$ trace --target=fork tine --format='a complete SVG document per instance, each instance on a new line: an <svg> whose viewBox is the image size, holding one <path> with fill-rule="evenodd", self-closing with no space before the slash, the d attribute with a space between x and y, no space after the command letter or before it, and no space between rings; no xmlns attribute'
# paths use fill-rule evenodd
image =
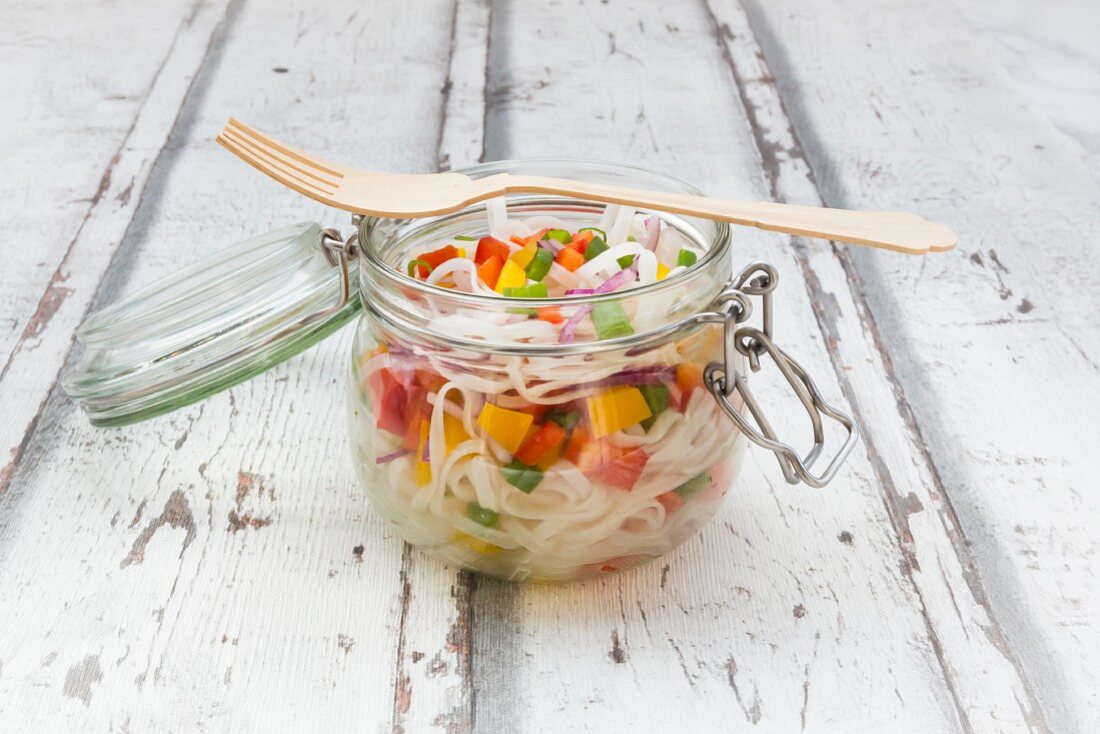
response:
<svg viewBox="0 0 1100 734"><path fill-rule="evenodd" d="M271 148L301 163L314 168L321 172L339 178L344 176L343 167L291 147L234 118L230 118L226 125L226 130L233 129L240 134L261 142L267 147Z"/></svg>
<svg viewBox="0 0 1100 734"><path fill-rule="evenodd" d="M250 165L281 183L313 199L332 204L331 196L333 192L321 189L316 184L304 181L276 164L264 159L238 144L224 135L218 135L216 141Z"/></svg>
<svg viewBox="0 0 1100 734"><path fill-rule="evenodd" d="M277 163L285 170L298 172L300 178L307 181L311 180L334 190L339 186L338 179L331 179L321 174L318 169L303 166L274 149L268 147L259 141L243 136L234 129L227 127L221 134L239 145L248 149L255 154Z"/></svg>

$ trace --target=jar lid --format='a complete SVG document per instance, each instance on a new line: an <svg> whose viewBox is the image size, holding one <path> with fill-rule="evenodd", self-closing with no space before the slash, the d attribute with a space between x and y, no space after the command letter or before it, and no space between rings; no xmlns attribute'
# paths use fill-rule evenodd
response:
<svg viewBox="0 0 1100 734"><path fill-rule="evenodd" d="M352 288L355 264L335 231L313 223L300 223L275 230L235 245L152 284L90 316L77 331L77 340L86 348L79 362L62 377L63 390L83 407L94 425L111 426L136 422L197 402L254 376L316 344L351 319L360 307L358 288Z"/></svg>

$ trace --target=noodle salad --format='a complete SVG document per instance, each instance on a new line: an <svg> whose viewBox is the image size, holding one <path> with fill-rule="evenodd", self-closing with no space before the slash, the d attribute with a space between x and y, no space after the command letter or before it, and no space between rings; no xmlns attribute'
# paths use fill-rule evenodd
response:
<svg viewBox="0 0 1100 734"><path fill-rule="evenodd" d="M714 514L738 469L745 442L724 417L703 383L703 367L721 352L721 330L711 326L682 330L646 349L560 350L551 354L450 348L365 318L356 336L350 413L356 465L382 515L396 524L408 541L456 565L507 579L568 580L618 571L664 554L692 535ZM700 246L657 216L645 216L628 207L607 206L598 222L584 223L543 214L510 219L502 198L487 203L488 232L472 232L397 253L405 276L442 290L502 298L500 309L435 308L430 315L429 331L474 343L486 341L533 345L576 345L634 336L671 308L667 301L628 298L630 290L687 274L705 254ZM562 299L623 292L623 299L603 299L575 307L561 306Z"/></svg>

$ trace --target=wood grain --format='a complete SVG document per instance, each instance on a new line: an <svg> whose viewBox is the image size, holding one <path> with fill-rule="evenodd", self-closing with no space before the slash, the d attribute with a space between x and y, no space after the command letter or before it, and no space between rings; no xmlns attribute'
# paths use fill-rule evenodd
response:
<svg viewBox="0 0 1100 734"><path fill-rule="evenodd" d="M19 50L23 74L0 79L0 91L27 104L0 109L0 156L6 171L0 208L26 247L3 247L12 264L0 275L3 350L0 510L0 731L313 731L496 732L623 731L1093 731L1096 727L1100 603L1096 602L1094 450L1099 405L1095 213L1100 195L1064 139L1029 110L953 9L939 0L756 3L727 0L563 0L546 4L456 0L353 2L231 0L143 5L1 10L0 41ZM759 257L780 267L776 340L804 362L829 399L852 407L868 435L839 480L822 492L783 485L771 457L756 450L718 519L669 558L627 574L577 586L514 586L455 572L406 547L370 509L348 463L343 417L346 333L232 391L141 426L95 430L54 387L83 313L237 240L303 218L346 227L346 218L268 183L214 146L212 136L230 114L338 160L381 170L442 171L484 159L529 156L600 158L665 170L720 196L883 209L917 209L963 230L961 252L920 263L737 229L735 267ZM753 379L784 435L805 435L795 406L765 372ZM42 150L63 177L41 177L27 150Z"/></svg>
<svg viewBox="0 0 1100 734"><path fill-rule="evenodd" d="M1093 489L1100 463L1092 438L1100 432L1100 338L1095 316L1100 285L1098 191L1076 151L1050 124L1025 109L1005 74L986 56L955 9L946 3L893 1L885 3L848 3L830 10L789 2L750 3L751 14L782 91L797 95L790 109L827 204L883 207L900 200L920 202L929 215L958 226L960 249L922 267L853 252L853 261L882 335L882 344L936 473L937 491L949 497L1001 627L1027 672L1050 727L1056 731L1093 731L1100 722L1100 593L1096 557L1100 497ZM897 31L921 27L921 37Z"/></svg>
<svg viewBox="0 0 1100 734"><path fill-rule="evenodd" d="M743 477L718 521L668 562L603 584L560 590L518 589L520 652L512 656L523 674L499 695L478 690L478 710L508 711L508 701L519 701L528 731L580 696L587 726L612 729L623 720L649 723L654 729L743 723L777 731L825 729L834 720L856 730L886 725L904 730L993 729L1000 725L1027 726L1012 691L1027 699L1025 687L977 626L954 612L951 595L961 595L968 615L983 612L967 591L959 562L919 477L899 476L902 499L912 498L910 526L891 529L891 511L874 464L889 461L894 472L904 473L912 455L903 431L891 453L858 456L842 481L821 493L771 484L775 469L766 455ZM572 6L584 19L581 32L556 10L498 20L530 35L508 38L509 55L491 89L490 129L517 141L490 149L493 156L553 155L609 158L675 172L722 196L763 197L772 193L758 162L772 151L746 120L750 113L773 116L767 123L787 124L775 98L746 100L733 76L720 23L698 3L665 3L660 9L586 4ZM761 256L778 264L783 277L777 331L833 395L840 393L828 355L834 335L813 321L812 294L797 285L804 270L785 240L738 229L739 265ZM905 429L857 315L851 312L855 337L838 358L842 374L854 362L870 362L862 375L881 382L889 410L867 417ZM523 50L568 32L588 51L575 57L532 57ZM829 272L839 311L854 303L842 270L834 264ZM588 115L563 117L550 111L587 99ZM961 693L954 689L958 670L982 675ZM941 556L945 572L915 573L915 554L933 567ZM938 636L950 634L952 643L974 635L972 647L945 648ZM876 604L888 604L891 626L884 630ZM732 50L756 58L749 37ZM699 103L696 88L711 90L704 109ZM863 706L842 691L859 691ZM685 89L683 78L697 80L697 87ZM641 23L618 22L637 14Z"/></svg>
<svg viewBox="0 0 1100 734"><path fill-rule="evenodd" d="M0 503L0 566L5 574L4 616L14 624L0 633L0 712L6 729L29 731L102 729L124 731L308 729L335 732L389 726L393 711L393 664L401 599L401 545L369 510L349 468L343 422L345 339L337 338L282 368L190 409L125 430L97 431L62 397L50 398L27 451ZM153 172L109 276L98 290L101 303L251 233L305 218L347 224L268 185L214 146L210 136L229 110L242 111L312 145L370 164L434 170L448 57L450 3L435 3L427 23L420 8L392 2L369 14L352 3L239 5L222 32L217 62L200 78L168 136L172 142ZM224 180L225 194L213 199L199 185L198 171ZM405 58L410 37L439 52ZM337 56L328 52L338 42L357 50ZM393 74L399 64L410 76Z"/></svg>

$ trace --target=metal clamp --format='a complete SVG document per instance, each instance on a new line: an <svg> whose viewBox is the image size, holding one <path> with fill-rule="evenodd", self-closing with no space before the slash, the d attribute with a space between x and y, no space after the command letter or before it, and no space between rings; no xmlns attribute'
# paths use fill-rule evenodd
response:
<svg viewBox="0 0 1100 734"><path fill-rule="evenodd" d="M813 380L800 365L776 345L772 339L772 294L778 283L778 272L768 263L756 262L744 269L715 300L724 314L724 361L710 363L704 373L705 384L722 409L747 437L756 444L773 452L788 483L795 484L802 482L819 489L831 481L858 441L859 431L853 419L825 401ZM791 445L780 441L748 385L746 377L738 370L735 352L745 356L753 372L761 370L760 356L770 356L810 416L814 440L813 448L802 458ZM824 471L816 475L809 471L824 449L824 427L822 416L835 420L847 430L846 440ZM752 313L748 296L759 296L762 300L762 329L742 325ZM757 425L753 426L729 400L735 393L739 393Z"/></svg>
<svg viewBox="0 0 1100 734"><path fill-rule="evenodd" d="M351 298L351 285L350 262L358 257L359 249L357 242L358 234L354 233L343 239L339 230L334 227L326 227L321 230L319 246L330 266L337 267L340 280L340 293L337 303L321 311L316 312L302 319L296 327L307 326L317 321L322 320L342 310Z"/></svg>

